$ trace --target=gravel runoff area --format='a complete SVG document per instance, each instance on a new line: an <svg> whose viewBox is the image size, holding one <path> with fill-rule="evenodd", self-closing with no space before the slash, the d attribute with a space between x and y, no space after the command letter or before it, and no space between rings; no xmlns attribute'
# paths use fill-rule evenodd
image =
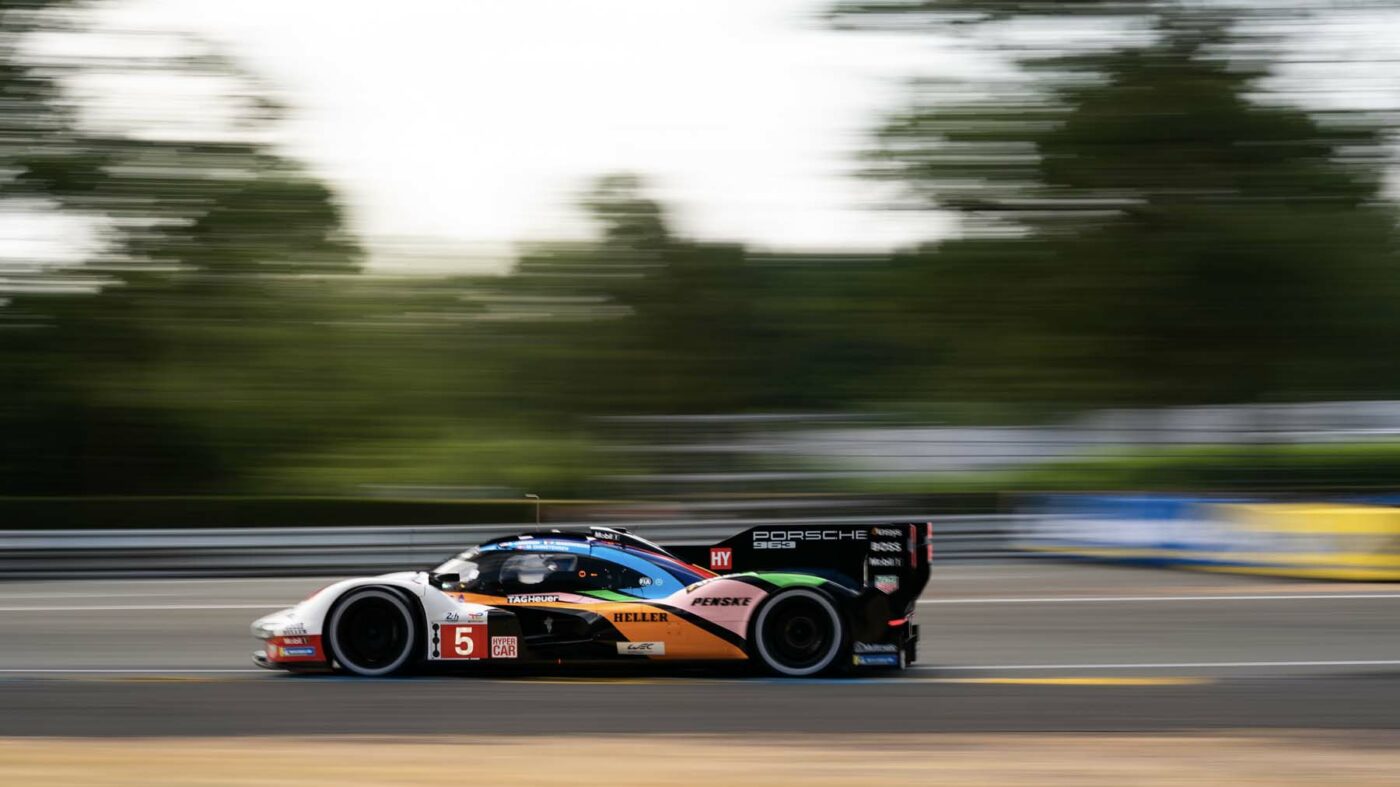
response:
<svg viewBox="0 0 1400 787"><path fill-rule="evenodd" d="M1394 785L1400 770L1400 733L1231 733L1159 735L947 734L892 736L732 736L488 737L163 738L111 740L75 739L0 739L0 784L68 785L241 785L296 784L302 787L457 783L531 785L638 785L664 787L705 783L823 786L863 784L896 785L1149 785L1222 784L1255 785Z"/></svg>

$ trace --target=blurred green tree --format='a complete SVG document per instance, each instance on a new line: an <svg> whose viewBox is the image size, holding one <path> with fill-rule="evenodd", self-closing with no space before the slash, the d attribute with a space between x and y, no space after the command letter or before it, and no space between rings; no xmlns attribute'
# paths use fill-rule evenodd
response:
<svg viewBox="0 0 1400 787"><path fill-rule="evenodd" d="M839 407L869 396L872 376L888 359L877 330L879 288L891 267L877 255L757 253L736 245L698 242L675 235L663 210L635 176L603 177L580 202L601 228L596 243L538 245L522 256L515 273L493 286L519 308L518 319L503 322L498 347L512 347L517 401L556 415L714 414Z"/></svg>
<svg viewBox="0 0 1400 787"><path fill-rule="evenodd" d="M271 150L265 131L278 121L278 111L234 65L186 44L190 54L157 59L54 54L32 46L37 33L78 39L117 34L91 29L86 3L6 2L0 9L0 94L16 98L0 104L1 209L65 214L89 221L102 244L82 266L32 266L0 317L0 430L6 434L6 450L0 453L0 489L28 492L123 492L189 490L227 482L276 451L319 437L316 402L335 392L336 375L323 360L333 306L324 296L328 277L357 272L360 258L330 191L302 167ZM230 112L225 121L184 127L135 114L119 123L96 121L70 87L90 73L136 80L151 72L190 82Z"/></svg>
<svg viewBox="0 0 1400 787"><path fill-rule="evenodd" d="M1310 114L1262 91L1271 49L1260 38L1241 48L1239 19L1231 8L1160 2L1095 3L948 3L847 5L837 18L859 26L863 15L931 11L953 14L939 21L989 22L1009 15L1135 13L1136 34L1085 54L1018 52L1022 77L977 85L926 84L918 102L883 128L875 173L907 184L917 196L963 217L964 237L901 255L892 304L904 316L896 338L910 356L922 355L915 384L933 397L1067 407L1392 396L1400 369L1380 350L1400 340L1395 209L1381 193L1388 156L1383 126L1359 113ZM918 17L901 16L901 25L922 24Z"/></svg>
<svg viewBox="0 0 1400 787"><path fill-rule="evenodd" d="M517 341L524 341L516 385L545 410L558 414L624 414L732 411L747 408L760 375L751 340L754 327L753 309L762 298L744 250L736 246L697 243L674 236L662 207L647 195L645 185L633 175L614 175L601 178L580 202L601 230L599 240L592 243L539 245L522 256L514 274L500 284L509 293L534 296L534 319L520 323Z"/></svg>

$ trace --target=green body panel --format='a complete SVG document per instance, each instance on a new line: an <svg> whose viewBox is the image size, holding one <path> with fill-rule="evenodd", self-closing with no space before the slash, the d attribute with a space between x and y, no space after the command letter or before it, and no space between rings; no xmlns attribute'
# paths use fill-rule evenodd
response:
<svg viewBox="0 0 1400 787"><path fill-rule="evenodd" d="M804 574L776 572L756 572L751 575L782 588L797 586L818 586L826 584L828 580L815 576Z"/></svg>
<svg viewBox="0 0 1400 787"><path fill-rule="evenodd" d="M581 594L609 601L637 601L642 600L635 597L610 590L592 590L585 591Z"/></svg>

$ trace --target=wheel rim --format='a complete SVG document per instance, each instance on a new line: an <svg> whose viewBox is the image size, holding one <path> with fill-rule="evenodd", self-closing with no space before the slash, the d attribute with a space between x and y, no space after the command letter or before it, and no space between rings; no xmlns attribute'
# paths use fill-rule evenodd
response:
<svg viewBox="0 0 1400 787"><path fill-rule="evenodd" d="M835 611L827 600L814 592L805 590L794 592L780 599L760 613L757 633L759 650L765 661L777 671L791 675L815 674L830 665L840 647L840 623Z"/></svg>
<svg viewBox="0 0 1400 787"><path fill-rule="evenodd" d="M414 634L412 623L407 609L401 600L386 592L371 591L353 598L336 611L334 624L336 656L345 667L360 674L373 675L387 674L402 665L409 657Z"/></svg>

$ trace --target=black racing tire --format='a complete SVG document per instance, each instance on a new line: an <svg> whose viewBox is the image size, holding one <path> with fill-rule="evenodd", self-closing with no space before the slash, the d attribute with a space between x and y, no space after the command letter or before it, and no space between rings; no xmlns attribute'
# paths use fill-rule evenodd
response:
<svg viewBox="0 0 1400 787"><path fill-rule="evenodd" d="M327 645L335 664L343 671L366 677L380 677L403 672L416 663L419 648L421 623L412 602L390 588L368 587L352 590L340 599L330 613L325 630Z"/></svg>
<svg viewBox="0 0 1400 787"><path fill-rule="evenodd" d="M767 600L755 615L750 642L751 655L759 665L771 673L785 677L803 677L817 675L840 667L845 661L840 657L849 650L848 627L835 601L827 594L813 588L795 588L777 592Z"/></svg>

